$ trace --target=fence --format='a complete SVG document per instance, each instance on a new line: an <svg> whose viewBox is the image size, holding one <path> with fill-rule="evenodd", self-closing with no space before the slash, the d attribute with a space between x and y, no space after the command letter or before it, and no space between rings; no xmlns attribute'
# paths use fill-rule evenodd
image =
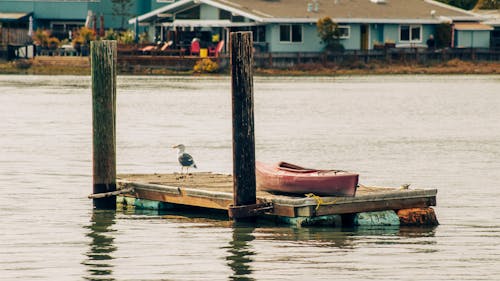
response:
<svg viewBox="0 0 500 281"><path fill-rule="evenodd" d="M500 61L500 51L496 50L471 48L463 49L452 49L430 50L418 48L402 48L400 49L372 50L364 51L347 51L343 53L258 53L254 55L255 65L260 67L287 68L302 64L315 63L325 64L326 63L369 63L372 61L377 61L390 63L405 62L416 62L420 63L435 62L442 62L454 59L473 61Z"/></svg>
<svg viewBox="0 0 500 281"><path fill-rule="evenodd" d="M0 45L9 45L7 44L21 45L31 41L31 37L28 34L26 29L20 28L0 28Z"/></svg>

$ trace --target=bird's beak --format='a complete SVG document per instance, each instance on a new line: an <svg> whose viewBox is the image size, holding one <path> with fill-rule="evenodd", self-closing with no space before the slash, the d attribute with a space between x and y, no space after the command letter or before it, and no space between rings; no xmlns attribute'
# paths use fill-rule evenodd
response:
<svg viewBox="0 0 500 281"><path fill-rule="evenodd" d="M174 149L179 147L177 146L179 145L175 145L171 147Z"/></svg>

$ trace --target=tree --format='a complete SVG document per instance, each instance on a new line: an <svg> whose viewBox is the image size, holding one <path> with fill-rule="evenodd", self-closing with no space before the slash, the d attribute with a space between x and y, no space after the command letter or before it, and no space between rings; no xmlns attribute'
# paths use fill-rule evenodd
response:
<svg viewBox="0 0 500 281"><path fill-rule="evenodd" d="M442 23L438 25L437 24L435 31L436 48L447 48L451 46L451 37L452 29L450 24L446 23Z"/></svg>
<svg viewBox="0 0 500 281"><path fill-rule="evenodd" d="M467 10L469 10L473 9L478 1L479 0L439 0L439 1L444 3Z"/></svg>
<svg viewBox="0 0 500 281"><path fill-rule="evenodd" d="M126 20L131 17L132 17L132 13L131 15L130 10L131 9L134 2L131 0L112 0L113 8L113 15L121 18L121 24L120 28L123 30L125 27Z"/></svg>
<svg viewBox="0 0 500 281"><path fill-rule="evenodd" d="M344 46L340 42L340 30L337 23L333 22L330 17L325 17L318 20L317 24L317 28L319 36L325 45L325 50L330 51L340 51L340 52L344 51Z"/></svg>
<svg viewBox="0 0 500 281"><path fill-rule="evenodd" d="M500 7L500 1L496 0L479 0L476 5L475 8L476 9L499 9Z"/></svg>

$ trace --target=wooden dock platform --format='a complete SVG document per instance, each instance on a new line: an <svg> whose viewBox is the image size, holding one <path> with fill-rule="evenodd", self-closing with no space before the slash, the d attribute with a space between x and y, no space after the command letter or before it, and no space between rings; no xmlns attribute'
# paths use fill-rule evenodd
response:
<svg viewBox="0 0 500 281"><path fill-rule="evenodd" d="M399 223L413 225L437 225L437 220L431 207L436 205L437 189L410 189L379 187L359 186L354 197L320 197L313 194L298 196L279 195L261 191L257 191L257 203L271 203L272 208L266 211L265 216L274 218L281 222L300 225L312 225L327 222L338 226L346 223L346 218L350 218L350 224L360 225L364 224L373 225L394 225L394 215ZM233 179L231 175L208 173L194 173L184 178L177 173L172 174L131 174L119 175L117 180L119 189L130 191L124 196L119 198L123 204L133 204L139 208L161 208L168 205L170 209L176 205L180 205L206 208L216 210L226 211L233 202L233 195L232 191ZM398 212L405 213L405 218L397 216ZM367 218L370 222L361 222ZM144 204L148 202L154 204Z"/></svg>

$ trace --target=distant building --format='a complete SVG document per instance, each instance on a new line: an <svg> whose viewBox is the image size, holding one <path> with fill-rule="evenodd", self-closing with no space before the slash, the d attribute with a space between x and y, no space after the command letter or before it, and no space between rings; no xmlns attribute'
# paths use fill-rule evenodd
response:
<svg viewBox="0 0 500 281"><path fill-rule="evenodd" d="M436 26L443 22L453 25L452 42L453 47L489 48L492 41L493 27L482 23L482 18L476 14L431 0L169 0L123 1L121 6L109 0L48 0L28 1L0 0L0 34L1 44L24 43L30 40L29 34L38 28L50 29L54 35L62 39L70 37L70 30L86 25L96 29L123 28L140 32L147 31L150 41L171 41L178 46L187 46L193 38L198 37L202 45L212 45L221 40L227 41L229 32L247 30L253 32L256 51L269 52L321 52L325 47L318 36L316 24L319 18L330 17L338 24L341 32L340 43L348 50L368 50L376 48L381 44L389 43L396 47L426 47L427 38L436 32Z"/></svg>
<svg viewBox="0 0 500 281"><path fill-rule="evenodd" d="M128 20L132 17L143 14L152 10L173 2L173 1L150 0L144 1L126 0L122 1L123 5L113 4L112 0L37 0L33 1L5 0L0 0L0 31L2 35L0 43L6 44L10 43L21 44L26 42L30 38L28 34L30 27L34 30L39 28L51 30L53 35L60 39L69 38L69 32L75 29L86 25L93 28L100 29L102 24L102 28L107 29L129 29L132 27L128 24Z"/></svg>
<svg viewBox="0 0 500 281"><path fill-rule="evenodd" d="M481 17L471 12L430 0L252 0L180 0L130 19L129 23L146 27L150 35L163 40L171 40L185 46L194 36L201 36L204 41L208 41L215 35L222 39L227 39L230 31L253 30L256 51L277 52L321 52L325 47L318 36L316 24L319 18L330 17L339 25L341 33L340 42L347 50L368 50L376 48L379 44L390 43L396 47L426 47L426 39L436 31L436 26L442 23L449 23L454 28L452 34L452 44L456 47L465 47L486 48L490 47L490 35L492 27L480 23Z"/></svg>
<svg viewBox="0 0 500 281"><path fill-rule="evenodd" d="M500 10L496 9L498 10L477 10L476 12L486 19L483 23L493 27L493 32L492 30L491 35L490 42L491 40L491 45L490 45L492 49L500 50Z"/></svg>

